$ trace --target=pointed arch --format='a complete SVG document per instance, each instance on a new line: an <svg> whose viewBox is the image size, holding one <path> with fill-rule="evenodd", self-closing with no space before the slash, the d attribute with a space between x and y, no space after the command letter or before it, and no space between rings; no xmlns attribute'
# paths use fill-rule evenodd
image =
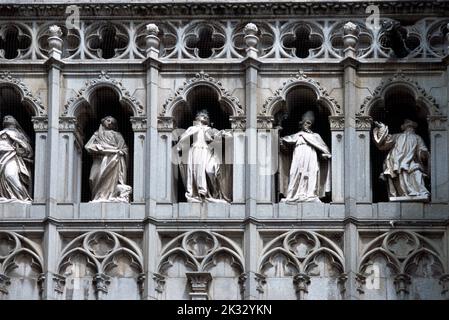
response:
<svg viewBox="0 0 449 320"><path fill-rule="evenodd" d="M141 102L131 95L131 93L125 88L121 82L109 76L106 71L101 71L98 77L94 79L86 81L83 87L77 91L77 92L74 96L70 98L64 106L63 116L68 117L77 117L78 109L81 105L90 104L92 95L96 89L106 87L112 89L117 95L120 103L128 107L132 112L133 116L141 116L145 115L145 110Z"/></svg>

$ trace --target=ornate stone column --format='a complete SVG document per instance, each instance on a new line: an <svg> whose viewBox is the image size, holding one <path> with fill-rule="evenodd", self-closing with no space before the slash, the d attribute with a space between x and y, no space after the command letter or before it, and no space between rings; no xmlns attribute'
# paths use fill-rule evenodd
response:
<svg viewBox="0 0 449 320"><path fill-rule="evenodd" d="M33 126L35 132L34 169L35 167L34 174L33 201L35 203L45 203L46 197L45 190L46 192L46 187L45 183L46 177L46 170L47 155L46 151L47 145L48 121L47 117L40 117L36 116L32 118Z"/></svg>
<svg viewBox="0 0 449 320"><path fill-rule="evenodd" d="M449 200L449 180L448 166L449 164L448 147L447 116L437 115L439 116L432 116L428 117L428 123L430 138L430 151L431 155L430 159L431 169L431 203L447 203ZM446 150L446 152L441 152L442 150Z"/></svg>
<svg viewBox="0 0 449 320"><path fill-rule="evenodd" d="M133 202L141 203L145 202L145 175L144 175L146 164L145 165L146 157L145 159L146 141L146 134L147 128L146 123L147 119L143 117L132 117L130 120L132 124L132 128L134 133L134 144L133 167Z"/></svg>
<svg viewBox="0 0 449 320"><path fill-rule="evenodd" d="M372 202L372 192L371 169L370 149L371 133L371 124L372 120L371 117L363 116L358 116L356 119L357 150L355 154L357 162L356 174L357 180L357 186L356 201L368 203Z"/></svg>
<svg viewBox="0 0 449 320"><path fill-rule="evenodd" d="M60 175L58 182L59 186L57 190L57 198L58 202L67 203L79 203L81 200L81 188L83 140L77 120L75 117L61 117L59 120L59 143L61 151L58 155L58 171Z"/></svg>
<svg viewBox="0 0 449 320"><path fill-rule="evenodd" d="M209 300L208 291L209 284L212 279L210 272L186 272L186 276L189 282L191 287L190 296L191 300Z"/></svg>

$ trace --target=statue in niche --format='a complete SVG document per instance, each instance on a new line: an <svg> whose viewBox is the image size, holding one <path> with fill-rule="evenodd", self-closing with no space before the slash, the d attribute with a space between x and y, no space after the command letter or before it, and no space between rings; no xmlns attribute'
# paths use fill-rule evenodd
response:
<svg viewBox="0 0 449 320"><path fill-rule="evenodd" d="M117 130L117 122L115 118L108 116L101 120L100 126L90 139L85 146L86 151L93 156L93 164L90 173L89 180L92 196L92 202L129 202L129 196L132 190L130 186L126 184L128 153L128 148L123 137Z"/></svg>
<svg viewBox="0 0 449 320"><path fill-rule="evenodd" d="M3 130L0 131L0 202L21 202L28 203L32 201L28 190L32 181L30 168L28 166L32 163L33 151L28 137L17 121L13 116L8 115L3 118Z"/></svg>
<svg viewBox="0 0 449 320"><path fill-rule="evenodd" d="M194 123L181 135L176 147L180 158L179 162L180 166L181 175L186 191L185 195L188 202L206 202L225 203L230 202L230 187L232 183L228 177L226 164L221 163L217 153L221 151L221 145L222 137L228 137L233 135L229 132L224 130L220 131L209 126L210 122L209 116L206 110L197 112ZM217 142L217 149L210 145ZM186 156L182 156L183 151L187 151Z"/></svg>
<svg viewBox="0 0 449 320"><path fill-rule="evenodd" d="M390 150L383 164L383 172L380 177L388 182L388 192L390 201L428 201L430 194L425 186L424 179L426 175L426 166L429 156L429 152L422 138L414 132L417 127L417 122L406 119L401 127L402 133L398 134L389 134L388 128L385 124L378 122L374 122L375 126L373 133L375 144L381 150Z"/></svg>
<svg viewBox="0 0 449 320"><path fill-rule="evenodd" d="M330 150L319 134L315 133L311 130L315 118L313 111L308 111L302 115L302 119L299 123L300 127L300 131L292 135L281 138L280 170L280 192L286 196L281 202L291 203L304 202L321 202L320 198L325 197L325 193L330 191L331 187L330 180L330 162L331 154ZM286 152L288 144L294 145L293 156Z"/></svg>

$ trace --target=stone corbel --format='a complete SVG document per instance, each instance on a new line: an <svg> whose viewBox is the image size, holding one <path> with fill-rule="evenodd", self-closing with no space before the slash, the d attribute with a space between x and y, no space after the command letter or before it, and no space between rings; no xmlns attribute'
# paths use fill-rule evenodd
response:
<svg viewBox="0 0 449 320"><path fill-rule="evenodd" d="M429 130L432 131L443 131L447 129L447 117L442 115L438 115L434 116L430 116L427 118L428 122Z"/></svg>
<svg viewBox="0 0 449 320"><path fill-rule="evenodd" d="M102 273L99 273L95 275L93 281L95 288L97 296L100 300L102 298L103 294L107 294L108 292L108 286L110 283L110 277Z"/></svg>
<svg viewBox="0 0 449 320"><path fill-rule="evenodd" d="M344 295L346 291L346 282L348 279L348 278L347 274L343 273L338 277L337 284L338 287L342 297L344 297Z"/></svg>
<svg viewBox="0 0 449 320"><path fill-rule="evenodd" d="M58 274L53 274L54 287L54 291L60 294L63 294L66 282L66 277L62 276Z"/></svg>
<svg viewBox="0 0 449 320"><path fill-rule="evenodd" d="M373 122L372 117L368 116L357 116L356 119L356 130L371 130L372 122Z"/></svg>
<svg viewBox="0 0 449 320"><path fill-rule="evenodd" d="M247 274L243 273L239 276L238 283L240 287L240 292L242 297L243 297L246 289L246 282L248 278Z"/></svg>
<svg viewBox="0 0 449 320"><path fill-rule="evenodd" d="M39 296L42 298L44 292L45 286L44 287L46 279L45 273L41 273L38 278L37 280L37 284L39 289Z"/></svg>
<svg viewBox="0 0 449 320"><path fill-rule="evenodd" d="M8 286L11 284L10 279L9 277L4 274L0 274L0 293L7 294L8 294Z"/></svg>
<svg viewBox="0 0 449 320"><path fill-rule="evenodd" d="M211 273L207 272L186 272L187 279L188 279L191 285L191 291L189 294L192 300L208 300L208 288L209 284L212 279Z"/></svg>
<svg viewBox="0 0 449 320"><path fill-rule="evenodd" d="M409 294L409 286L411 283L411 279L409 275L405 274L397 274L394 280L394 283L397 295L402 299L406 297L405 296Z"/></svg>
<svg viewBox="0 0 449 320"><path fill-rule="evenodd" d="M360 295L365 293L364 289L366 282L366 276L365 276L362 274L356 274L355 280L356 280L357 287L356 289Z"/></svg>
<svg viewBox="0 0 449 320"><path fill-rule="evenodd" d="M152 277L155 282L155 291L161 294L163 293L165 289L166 277L158 273L153 273L153 277Z"/></svg>
<svg viewBox="0 0 449 320"><path fill-rule="evenodd" d="M449 274L445 274L443 275L442 275L439 281L440 285L442 286L442 290L441 293L444 298L449 299Z"/></svg>
<svg viewBox="0 0 449 320"><path fill-rule="evenodd" d="M296 274L293 278L293 282L299 300L304 300L306 295L308 292L308 286L311 284L310 277L306 274L299 273L301 274Z"/></svg>
<svg viewBox="0 0 449 320"><path fill-rule="evenodd" d="M145 273L140 273L137 279L137 282L140 293L142 295L144 291L144 286L146 278L146 277Z"/></svg>
<svg viewBox="0 0 449 320"><path fill-rule="evenodd" d="M259 273L256 273L255 275L255 279L257 283L257 285L256 290L261 294L265 293L264 288L267 282L266 280L266 276Z"/></svg>
<svg viewBox="0 0 449 320"><path fill-rule="evenodd" d="M333 130L344 130L344 116L329 116L330 129Z"/></svg>

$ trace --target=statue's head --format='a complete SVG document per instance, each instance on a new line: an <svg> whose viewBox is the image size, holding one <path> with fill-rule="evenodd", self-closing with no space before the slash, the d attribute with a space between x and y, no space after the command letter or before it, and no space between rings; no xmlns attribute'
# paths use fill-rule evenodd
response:
<svg viewBox="0 0 449 320"><path fill-rule="evenodd" d="M210 121L209 115L207 111L208 110L200 110L202 111L198 111L195 117L195 120L205 125L209 125Z"/></svg>
<svg viewBox="0 0 449 320"><path fill-rule="evenodd" d="M107 129L112 130L117 130L117 120L111 116L107 116L102 119L101 120L102 125Z"/></svg>
<svg viewBox="0 0 449 320"><path fill-rule="evenodd" d="M314 123L315 119L315 117L313 111L307 111L302 115L302 119L299 123L301 128L305 130L310 130L310 129Z"/></svg>
<svg viewBox="0 0 449 320"><path fill-rule="evenodd" d="M408 129L410 129L414 131L417 127L418 126L417 123L409 119L405 119L403 124L401 126L401 130L404 131Z"/></svg>
<svg viewBox="0 0 449 320"><path fill-rule="evenodd" d="M10 115L5 115L3 119L3 127L7 127L12 126L16 127L17 126L17 122L15 118L14 117Z"/></svg>

